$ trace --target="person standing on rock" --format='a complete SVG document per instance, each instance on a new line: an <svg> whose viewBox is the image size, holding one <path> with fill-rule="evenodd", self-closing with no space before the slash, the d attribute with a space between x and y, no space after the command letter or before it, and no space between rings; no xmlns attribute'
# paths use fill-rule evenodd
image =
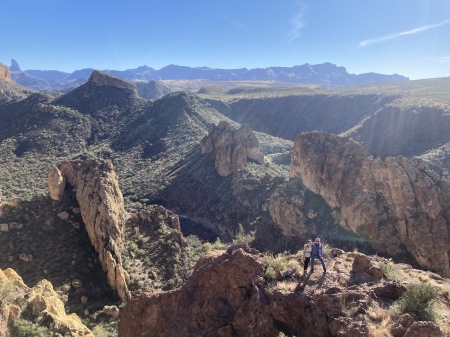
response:
<svg viewBox="0 0 450 337"><path fill-rule="evenodd" d="M326 273L327 270L326 267L323 257L322 258L323 252L323 246L321 242L320 243L320 238L316 238L314 244L312 245L311 258L311 273L315 272L314 271L314 262L315 258L318 258L321 262L323 268L323 272Z"/></svg>
<svg viewBox="0 0 450 337"><path fill-rule="evenodd" d="M307 270L309 262L311 258L312 244L312 240L308 240L307 244L304 245L303 254L304 272L304 277L307 273Z"/></svg>

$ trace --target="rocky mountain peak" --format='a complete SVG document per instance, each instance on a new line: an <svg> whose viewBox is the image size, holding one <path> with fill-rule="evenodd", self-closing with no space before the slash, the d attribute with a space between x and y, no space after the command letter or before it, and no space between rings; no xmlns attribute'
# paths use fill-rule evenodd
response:
<svg viewBox="0 0 450 337"><path fill-rule="evenodd" d="M6 66L0 63L0 80L5 80L9 81L11 80L10 69Z"/></svg>
<svg viewBox="0 0 450 337"><path fill-rule="evenodd" d="M209 127L208 133L201 141L202 153L214 153L215 159L215 165L216 169L221 176L227 176L236 172L246 167L249 159L261 164L264 164L264 158L260 148L259 142L250 126L243 124L238 130L225 121L221 121L217 126L212 123Z"/></svg>
<svg viewBox="0 0 450 337"><path fill-rule="evenodd" d="M88 81L90 83L94 84L98 86L111 86L130 91L136 94L137 94L137 89L135 84L126 81L115 77L98 70L94 70L91 75Z"/></svg>
<svg viewBox="0 0 450 337"><path fill-rule="evenodd" d="M15 61L17 60L11 59L11 64L9 68L12 71L16 71L20 72L21 70L18 63Z"/></svg>

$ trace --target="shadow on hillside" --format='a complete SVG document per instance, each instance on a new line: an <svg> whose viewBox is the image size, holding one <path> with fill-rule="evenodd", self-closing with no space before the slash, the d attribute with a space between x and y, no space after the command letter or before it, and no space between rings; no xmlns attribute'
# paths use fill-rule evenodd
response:
<svg viewBox="0 0 450 337"><path fill-rule="evenodd" d="M102 308L106 304L117 301L116 295L111 291L105 274L98 259L98 255L91 244L78 210L78 205L74 195L71 191L66 191L61 201L54 201L47 197L37 197L29 201L12 201L1 206L0 219L0 224L8 224L9 228L8 232L0 232L0 269L12 268L21 276L26 284L31 287L41 280L46 279L51 282L56 290L60 290L63 298L67 296L66 308L80 314L87 308L91 313ZM71 285L74 279L82 281L82 287L76 288ZM64 220L57 215L62 212L67 212L68 219ZM89 299L87 304L81 304L81 296L85 296Z"/></svg>

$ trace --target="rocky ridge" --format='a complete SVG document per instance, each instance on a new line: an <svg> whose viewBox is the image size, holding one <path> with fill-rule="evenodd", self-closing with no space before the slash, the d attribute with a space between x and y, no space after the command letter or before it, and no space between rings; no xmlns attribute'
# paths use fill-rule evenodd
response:
<svg viewBox="0 0 450 337"><path fill-rule="evenodd" d="M218 173L222 176L228 176L246 167L249 159L261 164L264 164L264 158L260 148L259 142L253 131L248 125L244 124L237 130L226 121L221 121L217 126L213 124L208 126L208 133L200 142L202 153L212 153L215 157L215 167Z"/></svg>
<svg viewBox="0 0 450 337"><path fill-rule="evenodd" d="M137 88L135 84L122 80L100 71L96 70L94 70L91 75L88 81L89 82L99 86L111 86L119 88L124 89L133 93L137 94Z"/></svg>
<svg viewBox="0 0 450 337"><path fill-rule="evenodd" d="M336 248L333 252L335 257L327 259L328 269L327 274L310 274L304 278L300 278L291 273L279 276L277 281L269 281L267 274L268 265L262 254L255 250L240 246L232 246L226 251L215 251L205 256L197 263L193 275L185 285L178 289L166 293L143 288L122 310L118 337L145 336L279 336L280 332L290 335L326 337L331 336L369 336L381 323L370 314L376 309L381 311L404 294L406 289L403 284L387 280L380 266L389 262L377 256L369 256L359 253L346 253ZM389 332L396 337L409 336L444 336L437 325L431 322L421 322L408 314L393 317L387 326ZM445 280L435 274L415 270L407 265L398 265L399 271L410 282L418 282L418 276L429 275L437 285L445 285ZM444 309L443 320L448 321L449 307L442 299ZM291 261L299 258L291 255ZM286 288L285 284L290 284L290 290Z"/></svg>
<svg viewBox="0 0 450 337"><path fill-rule="evenodd" d="M52 284L45 279L37 283L34 287L30 288L26 286L19 275L12 269L0 270L0 336L5 337L10 336L9 327L13 326L15 321L26 318L28 321L35 322L41 326L46 327L56 334L67 336L76 337L81 336L94 337L93 333L82 323L80 318L75 314L66 315L64 305L59 296L53 289Z"/></svg>
<svg viewBox="0 0 450 337"><path fill-rule="evenodd" d="M438 272L444 275L449 276L450 228L450 205L448 201L450 194L450 184L437 178L427 167L424 161L418 159L410 160L402 156L388 157L383 161L379 158L371 159L366 149L356 142L350 139L320 132L301 134L295 141L290 174L290 178L300 178L302 182L309 190L322 196L325 200L337 213L337 220L342 227L355 233L359 236L368 240L375 249L394 257L408 251L421 266Z"/></svg>
<svg viewBox="0 0 450 337"><path fill-rule="evenodd" d="M117 291L120 298L125 301L130 297L127 285L128 276L122 265L121 250L124 238L124 227L127 216L125 212L122 194L118 186L117 176L111 163L103 160L89 160L87 161L66 161L61 164L60 173L56 167L52 168L49 174L49 188L51 197L55 200L59 199L66 183L74 187L82 218L92 243L99 255L99 259L104 269L107 273L108 283Z"/></svg>

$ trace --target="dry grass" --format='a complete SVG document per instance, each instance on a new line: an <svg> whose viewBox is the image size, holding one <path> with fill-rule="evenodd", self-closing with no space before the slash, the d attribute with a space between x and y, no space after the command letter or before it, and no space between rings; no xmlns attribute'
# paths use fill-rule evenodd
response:
<svg viewBox="0 0 450 337"><path fill-rule="evenodd" d="M448 282L440 286L442 295L448 300L450 300L450 283Z"/></svg>
<svg viewBox="0 0 450 337"><path fill-rule="evenodd" d="M368 316L372 320L373 324L373 329L372 327L370 337L391 337L390 328L392 324L390 313L388 310L382 308L376 303L370 307L367 312Z"/></svg>
<svg viewBox="0 0 450 337"><path fill-rule="evenodd" d="M276 287L279 289L290 292L294 292L297 287L298 284L295 282L286 281L282 281L277 283Z"/></svg>

